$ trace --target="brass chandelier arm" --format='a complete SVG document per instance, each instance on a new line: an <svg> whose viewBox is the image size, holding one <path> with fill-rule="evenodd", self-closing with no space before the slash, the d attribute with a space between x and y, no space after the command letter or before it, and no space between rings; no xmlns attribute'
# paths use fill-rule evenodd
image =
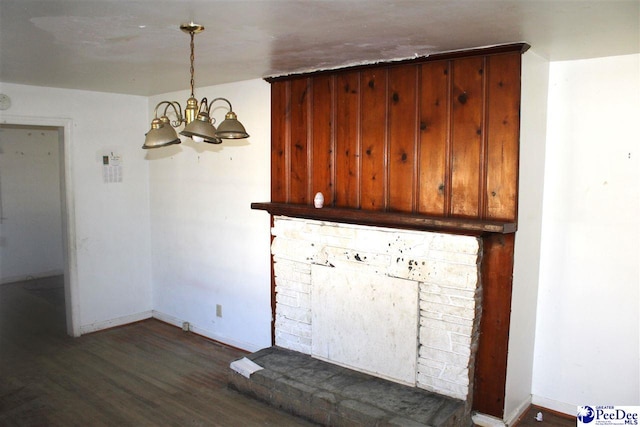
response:
<svg viewBox="0 0 640 427"><path fill-rule="evenodd" d="M218 97L213 99L212 99L208 107L208 112L210 113L211 106L217 101L223 101L227 103L229 107L229 112L233 111L232 105L228 99L222 97Z"/></svg>
<svg viewBox="0 0 640 427"><path fill-rule="evenodd" d="M173 108L173 111L176 117L176 120L169 122L173 127L177 127L181 125L184 121L180 104L176 101L162 101L158 103L154 109L154 117L158 118L157 112L160 106L165 105L162 117L167 117L168 119L167 113L170 107Z"/></svg>
<svg viewBox="0 0 640 427"><path fill-rule="evenodd" d="M200 105L198 111L198 115L200 118L202 114L203 116L201 117L207 117L207 122L208 120L211 124L215 124L216 120L214 117L211 117L210 112L210 105L206 97L203 97L200 102Z"/></svg>
<svg viewBox="0 0 640 427"><path fill-rule="evenodd" d="M209 102L207 98L203 97L200 102L200 104L198 108L197 113L205 113L211 117L211 111L213 104L217 101L222 101L226 102L229 107L229 112L233 111L232 105L228 99L222 97L218 97L213 99ZM212 122L215 122L215 119L211 118Z"/></svg>

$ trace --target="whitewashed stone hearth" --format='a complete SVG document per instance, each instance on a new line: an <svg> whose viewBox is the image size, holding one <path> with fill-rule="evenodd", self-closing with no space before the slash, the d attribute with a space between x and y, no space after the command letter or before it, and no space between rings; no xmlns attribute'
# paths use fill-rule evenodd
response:
<svg viewBox="0 0 640 427"><path fill-rule="evenodd" d="M481 254L480 240L475 237L334 223L285 217L274 217L272 249L276 287L276 345L308 354L365 372L467 401L470 395L480 310L479 262ZM345 280L344 288L335 280ZM343 326L357 323L357 328Z"/></svg>

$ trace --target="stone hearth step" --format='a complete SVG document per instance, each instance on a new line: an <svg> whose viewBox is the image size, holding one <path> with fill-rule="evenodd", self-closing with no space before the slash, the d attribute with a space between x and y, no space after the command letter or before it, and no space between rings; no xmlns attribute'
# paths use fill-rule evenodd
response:
<svg viewBox="0 0 640 427"><path fill-rule="evenodd" d="M230 369L229 386L237 391L314 422L329 426L405 426L458 427L471 425L469 414L465 412L465 402L382 379L322 361L301 353L273 346L251 354L246 357L265 369L252 373L249 379Z"/></svg>

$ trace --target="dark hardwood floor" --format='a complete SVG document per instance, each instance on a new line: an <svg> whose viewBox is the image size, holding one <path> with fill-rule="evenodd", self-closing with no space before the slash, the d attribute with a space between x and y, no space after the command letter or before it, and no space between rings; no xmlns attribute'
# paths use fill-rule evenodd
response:
<svg viewBox="0 0 640 427"><path fill-rule="evenodd" d="M557 413L557 412L535 406L531 406L528 410L514 425L514 427L576 427L576 418L563 414ZM542 413L542 421L537 421L536 417L539 411Z"/></svg>
<svg viewBox="0 0 640 427"><path fill-rule="evenodd" d="M230 361L242 357L243 353L155 320L149 320L76 338L66 336L62 277L0 285L0 426L311 426L311 424L227 389L227 375Z"/></svg>
<svg viewBox="0 0 640 427"><path fill-rule="evenodd" d="M216 343L155 320L149 320L76 338L66 336L63 285L62 276L0 285L0 426L312 426L312 424L227 389L227 375L230 362L243 356L243 352ZM519 427L537 427L544 426L567 427L575 425L575 419L533 406L515 425ZM533 419L538 411L543 411L543 423Z"/></svg>

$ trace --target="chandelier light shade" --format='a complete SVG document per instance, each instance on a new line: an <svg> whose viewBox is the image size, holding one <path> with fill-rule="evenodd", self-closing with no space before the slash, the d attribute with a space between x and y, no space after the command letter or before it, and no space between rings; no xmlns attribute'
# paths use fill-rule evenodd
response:
<svg viewBox="0 0 640 427"><path fill-rule="evenodd" d="M196 142L205 142L215 144L219 144L223 142L216 134L216 129L209 114L209 105L206 98L203 98L200 107L201 109L206 108L205 110L198 112L196 118L187 124L184 129L180 134L191 138Z"/></svg>
<svg viewBox="0 0 640 427"><path fill-rule="evenodd" d="M239 122L230 102L225 98L218 97L209 102L205 96L199 104L194 94L194 36L204 30L204 26L192 23L180 25L181 30L190 35L190 47L191 51L190 58L190 83L191 93L183 113L180 104L175 101L162 101L155 106L154 113L154 118L151 123L151 128L147 133L142 149L157 148L182 143L174 128L186 124L180 134L190 138L197 142L204 142L212 144L221 144L223 139L240 139L250 137L243 125ZM211 118L212 105L219 100L226 103L229 110L226 114L224 119L217 129L214 125L215 119ZM169 115L174 116L175 120L169 120ZM162 115L158 117L158 111L162 111ZM163 105L164 110L160 110Z"/></svg>
<svg viewBox="0 0 640 427"><path fill-rule="evenodd" d="M217 130L216 135L221 138L232 139L240 139L249 137L249 136L244 127L237 119L237 116L232 110L230 106L230 111L225 115L225 119L219 126Z"/></svg>
<svg viewBox="0 0 640 427"><path fill-rule="evenodd" d="M175 144L180 144L180 140L176 132L172 126L179 126L180 122L177 120L172 124L167 115L171 106L176 117L181 117L181 106L176 102L163 101L156 105L154 112L154 118L151 124L151 128L146 135L145 142L142 148L157 148ZM163 105L165 105L164 114L158 119L158 109Z"/></svg>

